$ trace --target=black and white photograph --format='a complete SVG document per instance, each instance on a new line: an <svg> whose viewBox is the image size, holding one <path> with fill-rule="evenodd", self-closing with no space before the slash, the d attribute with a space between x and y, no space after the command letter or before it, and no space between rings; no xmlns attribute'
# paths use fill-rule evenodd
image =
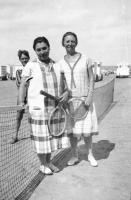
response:
<svg viewBox="0 0 131 200"><path fill-rule="evenodd" d="M125 0L34 0L0 0L0 45L1 49L0 54L0 200L131 200L131 108L131 0Z"/></svg>

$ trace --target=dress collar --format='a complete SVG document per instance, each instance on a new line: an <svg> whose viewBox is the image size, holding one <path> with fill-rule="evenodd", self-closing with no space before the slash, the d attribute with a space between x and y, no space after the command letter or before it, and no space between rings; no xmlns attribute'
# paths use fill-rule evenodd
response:
<svg viewBox="0 0 131 200"><path fill-rule="evenodd" d="M47 65L39 60L37 57L34 61L35 62L39 63L40 67L44 68L43 67L46 69L47 69L48 66L48 72L52 70L54 62L51 58L50 61L48 65Z"/></svg>

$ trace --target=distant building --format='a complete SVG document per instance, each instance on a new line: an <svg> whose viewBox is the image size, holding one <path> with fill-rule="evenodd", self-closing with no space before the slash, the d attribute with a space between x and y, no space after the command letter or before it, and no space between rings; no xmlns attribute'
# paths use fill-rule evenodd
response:
<svg viewBox="0 0 131 200"><path fill-rule="evenodd" d="M6 65L2 65L1 67L0 65L0 79L3 80L7 80L8 78L7 66Z"/></svg>
<svg viewBox="0 0 131 200"><path fill-rule="evenodd" d="M7 64L9 65L4 65L0 66L0 80L9 80L7 79L15 80L16 78L16 71L19 69L23 69L23 66L19 64L17 65L18 64L11 65Z"/></svg>

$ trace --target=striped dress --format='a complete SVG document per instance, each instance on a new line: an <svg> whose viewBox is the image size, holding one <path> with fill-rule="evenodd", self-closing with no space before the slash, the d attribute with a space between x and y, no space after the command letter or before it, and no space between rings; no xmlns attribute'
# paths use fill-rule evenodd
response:
<svg viewBox="0 0 131 200"><path fill-rule="evenodd" d="M33 145L37 153L43 153L45 154L50 153L56 150L61 148L65 148L69 147L70 143L69 144L69 139L66 133L65 133L61 136L57 138L52 136L51 135L48 128L48 122L49 116L51 112L55 105L53 100L48 99L42 95L40 94L40 90L43 90L55 96L58 96L58 83L56 74L53 67L53 63L51 60L50 65L48 68L41 62L37 59L37 60L27 63L27 64L23 70L22 75L22 77L27 77L32 76L33 78L30 82L30 84L28 90L28 101L30 117L29 120L31 127L31 135L33 143Z"/></svg>

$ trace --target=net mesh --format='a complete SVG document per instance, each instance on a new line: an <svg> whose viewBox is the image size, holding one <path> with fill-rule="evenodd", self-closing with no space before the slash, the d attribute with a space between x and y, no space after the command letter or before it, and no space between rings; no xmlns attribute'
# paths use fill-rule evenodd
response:
<svg viewBox="0 0 131 200"><path fill-rule="evenodd" d="M15 137L16 131L16 119L18 107L13 107L7 108L0 107L0 200L16 199L17 196L26 188L33 178L34 177L38 174L39 167L39 163L38 159L36 155L33 151L32 144L30 138L30 128L28 122L28 112L27 109L23 115L23 117L19 131L18 138L18 142L17 142L13 144L11 143L12 139L12 137Z"/></svg>
<svg viewBox="0 0 131 200"><path fill-rule="evenodd" d="M12 107L0 107L0 200L25 200L29 198L34 190L43 178L43 174L39 173L39 166L40 164L36 155L33 150L32 145L30 138L30 128L28 122L28 111L26 110L23 117L18 137L19 141L15 144L11 144L11 139L15 136L16 132L16 118L18 107L14 106ZM99 87L99 81L98 84L97 90L95 90L94 98L96 106L98 117L100 117L105 110L109 107L113 100L114 82L114 77L111 82L109 79L109 84L103 85L103 87ZM69 155L67 148L64 154L59 154L59 150L52 155L57 161L56 165L61 163L66 165L65 155ZM6 96L0 95L2 104L6 105L5 98L8 99L9 89L6 91L7 87L3 86ZM13 103L12 102L7 104L9 105ZM10 82L11 88L12 86L11 82ZM62 155L63 157L59 156Z"/></svg>

